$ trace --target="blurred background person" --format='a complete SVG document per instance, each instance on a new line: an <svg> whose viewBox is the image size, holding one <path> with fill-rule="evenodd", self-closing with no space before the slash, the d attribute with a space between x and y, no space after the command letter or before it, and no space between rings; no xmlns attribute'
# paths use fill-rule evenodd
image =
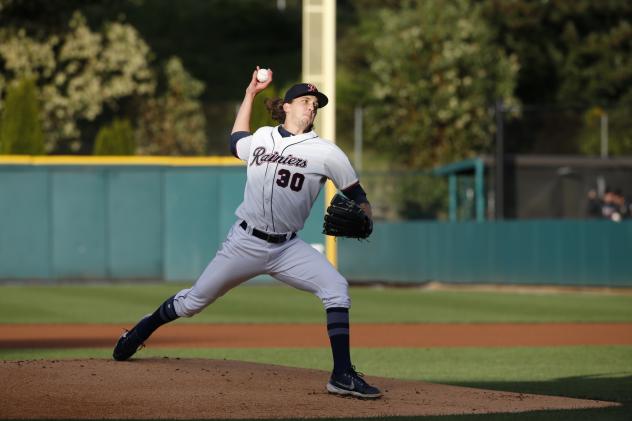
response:
<svg viewBox="0 0 632 421"><path fill-rule="evenodd" d="M620 219L626 219L630 217L630 206L625 197L621 189L616 189L613 193L613 201L615 208L615 213L619 213Z"/></svg>
<svg viewBox="0 0 632 421"><path fill-rule="evenodd" d="M614 220L618 217L615 214L617 213L617 207L615 201L615 195L611 188L607 187L605 190L602 202L601 210L601 214L604 219Z"/></svg>
<svg viewBox="0 0 632 421"><path fill-rule="evenodd" d="M587 206L586 213L589 218L602 218L602 202L597 193L596 189L590 189L587 194Z"/></svg>

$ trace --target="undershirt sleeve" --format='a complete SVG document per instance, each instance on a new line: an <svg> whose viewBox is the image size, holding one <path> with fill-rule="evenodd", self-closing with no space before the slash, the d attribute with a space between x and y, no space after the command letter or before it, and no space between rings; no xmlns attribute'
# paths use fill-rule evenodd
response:
<svg viewBox="0 0 632 421"><path fill-rule="evenodd" d="M355 184L342 191L344 195L358 204L363 203L369 203L366 193L362 187L359 182Z"/></svg>

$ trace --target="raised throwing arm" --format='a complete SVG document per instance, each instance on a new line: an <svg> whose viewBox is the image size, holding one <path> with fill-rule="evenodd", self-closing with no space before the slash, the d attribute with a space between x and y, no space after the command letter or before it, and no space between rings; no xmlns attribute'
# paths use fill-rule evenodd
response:
<svg viewBox="0 0 632 421"><path fill-rule="evenodd" d="M253 72L251 80L246 89L244 97L237 114L231 133L243 131L246 132L250 132L250 120L252 108L255 96L266 88L273 81L273 71L268 70L269 79L265 82L259 82L256 76L260 66L258 66Z"/></svg>

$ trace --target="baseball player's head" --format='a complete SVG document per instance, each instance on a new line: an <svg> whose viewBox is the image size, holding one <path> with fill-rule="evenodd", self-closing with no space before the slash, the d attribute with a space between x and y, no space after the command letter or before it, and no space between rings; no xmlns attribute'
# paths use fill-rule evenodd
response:
<svg viewBox="0 0 632 421"><path fill-rule="evenodd" d="M284 98L266 102L266 106L271 113L273 119L283 124L287 123L294 127L298 127L306 131L311 129L314 120L318 109L324 107L328 102L327 96L317 90L316 85L305 83L299 83L291 87L286 93Z"/></svg>

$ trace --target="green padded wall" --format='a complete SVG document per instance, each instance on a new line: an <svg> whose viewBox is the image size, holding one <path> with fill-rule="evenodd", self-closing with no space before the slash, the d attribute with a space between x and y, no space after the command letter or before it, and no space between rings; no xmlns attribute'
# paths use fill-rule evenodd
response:
<svg viewBox="0 0 632 421"><path fill-rule="evenodd" d="M339 268L346 277L353 280L372 281L420 282L433 280L445 282L472 283L549 284L599 286L632 286L632 220L619 223L591 220L530 220L524 221L448 223L434 222L417 222L377 223L370 241L339 240Z"/></svg>
<svg viewBox="0 0 632 421"><path fill-rule="evenodd" d="M108 227L106 233L109 245L107 265L109 269L108 277L116 279L128 279L143 278L158 279L162 277L164 241L163 228L165 220L163 201L163 171L157 168L140 169L136 168L121 168L116 171L108 171L107 212Z"/></svg>
<svg viewBox="0 0 632 421"><path fill-rule="evenodd" d="M108 277L107 258L106 227L107 223L106 174L104 170L96 168L58 168L51 172L51 199L50 214L52 274L56 279L102 279Z"/></svg>
<svg viewBox="0 0 632 421"><path fill-rule="evenodd" d="M235 219L234 212L244 196L245 170L244 166L180 165L0 165L0 279L7 280L132 280L136 279L194 281L215 253ZM367 242L338 239L339 269L349 280L407 282L426 281L529 284L632 286L632 220L619 223L591 220L528 220L522 221L448 223L420 221L398 222L376 222L373 237ZM309 243L323 243L322 226L324 200L322 191L300 237Z"/></svg>
<svg viewBox="0 0 632 421"><path fill-rule="evenodd" d="M4 217L0 221L0 279L79 280L132 280L136 279L186 281L194 281L210 260L236 219L234 212L243 199L246 176L244 166L180 165L84 165L0 165L0 211ZM322 226L323 194L316 201L314 211L300 235L309 243L323 243Z"/></svg>
<svg viewBox="0 0 632 421"><path fill-rule="evenodd" d="M26 167L0 166L0 279L47 279L51 277L50 242L50 180L46 169L35 167Z"/></svg>
<svg viewBox="0 0 632 421"><path fill-rule="evenodd" d="M165 228L165 279L174 280L195 279L213 255L220 236L219 218L220 212L220 199L221 185L219 181L219 169L208 168L202 169L176 168L166 176L165 185L165 217L167 222Z"/></svg>

